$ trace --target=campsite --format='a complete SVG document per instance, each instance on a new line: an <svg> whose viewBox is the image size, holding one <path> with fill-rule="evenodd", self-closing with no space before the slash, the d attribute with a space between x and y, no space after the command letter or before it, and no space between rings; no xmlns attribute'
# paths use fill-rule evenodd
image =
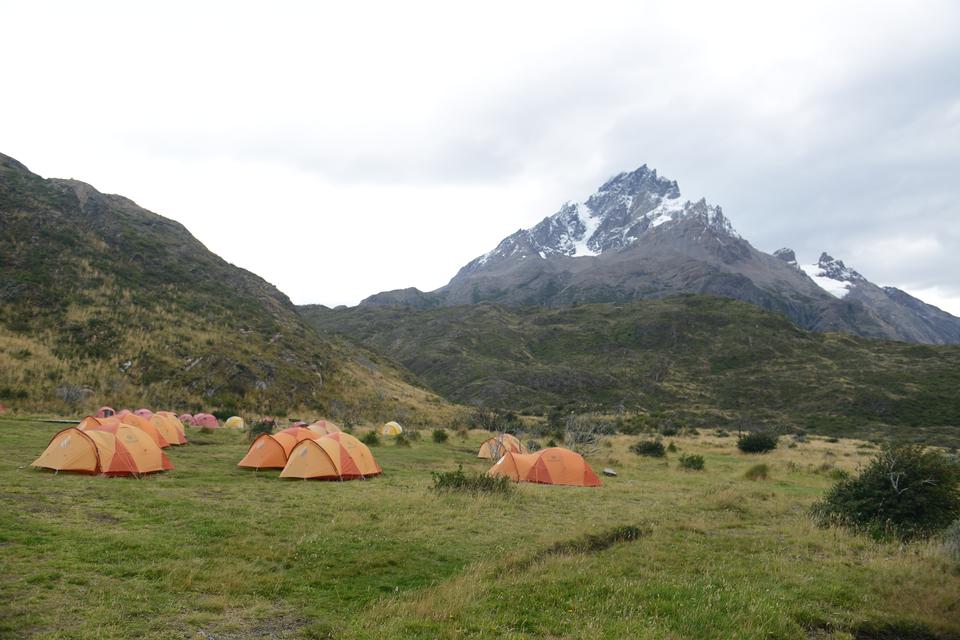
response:
<svg viewBox="0 0 960 640"><path fill-rule="evenodd" d="M0 39L5 49L0 146L0 640L960 640L960 0L473 2L72 2L0 2Z"/></svg>
<svg viewBox="0 0 960 640"><path fill-rule="evenodd" d="M590 464L618 469L598 487L566 487L521 482L508 494L434 493L431 472L487 472L492 462L476 454L492 433L475 429L438 443L426 435L400 447L387 438L371 448L383 475L349 482L281 480L277 469L251 470L236 466L252 444L243 430L187 428L188 445L166 448L173 470L128 478L39 471L27 466L63 425L0 415L0 473L6 507L0 515L4 563L0 636L131 638L367 638L598 637L805 638L890 637L889 630L926 630L926 637L948 638L960 631L955 611L960 575L932 541L904 546L813 525L806 511L841 472L852 472L877 451L871 443L815 437L762 455L770 477L755 481L744 476L760 457L737 451L734 436L705 432L668 438L678 451L661 458L640 457L627 449L638 437L612 435ZM704 471L686 471L677 462L684 453L704 456ZM376 426L356 428L358 436Z"/></svg>

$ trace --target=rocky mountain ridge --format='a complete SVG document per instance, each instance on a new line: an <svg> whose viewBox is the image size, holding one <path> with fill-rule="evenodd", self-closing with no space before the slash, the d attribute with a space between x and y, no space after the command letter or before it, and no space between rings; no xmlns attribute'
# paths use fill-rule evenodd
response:
<svg viewBox="0 0 960 640"><path fill-rule="evenodd" d="M799 264L794 251L784 248L771 255L758 250L737 232L721 208L704 200L683 200L678 184L643 165L635 171L616 174L583 202L567 203L535 226L512 233L490 251L468 262L444 287L428 293L412 288L374 294L360 303L365 306L386 305L420 309L487 302L517 306L557 306L593 302L621 302L689 293L718 295L746 301L783 314L802 328L818 331L840 331L864 336L933 344L960 342L960 319L908 295L879 287L825 252L815 264Z"/></svg>

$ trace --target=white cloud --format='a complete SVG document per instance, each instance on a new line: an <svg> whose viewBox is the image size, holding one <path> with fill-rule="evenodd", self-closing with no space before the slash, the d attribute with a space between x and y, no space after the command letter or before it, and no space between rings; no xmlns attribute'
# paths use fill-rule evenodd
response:
<svg viewBox="0 0 960 640"><path fill-rule="evenodd" d="M610 174L646 163L680 182L683 191L721 204L748 238L762 249L791 245L803 256L827 250L878 282L938 293L948 306L960 295L960 214L960 74L960 6L952 2L709 2L487 3L467 7L453 3L166 3L146 9L127 3L0 3L0 39L14 56L4 68L0 148L42 174L82 179L182 222L223 257L267 277L298 302L353 303L378 290L408 286L433 289L508 233L554 212L563 201L583 198ZM891 250L932 236L938 250Z"/></svg>

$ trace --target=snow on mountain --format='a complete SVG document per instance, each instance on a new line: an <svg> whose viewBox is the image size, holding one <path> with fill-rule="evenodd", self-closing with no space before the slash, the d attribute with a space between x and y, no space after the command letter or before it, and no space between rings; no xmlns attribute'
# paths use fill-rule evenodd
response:
<svg viewBox="0 0 960 640"><path fill-rule="evenodd" d="M837 298L844 298L858 283L867 281L864 277L856 271L845 266L842 261L835 259L824 251L816 264L798 265L816 284Z"/></svg>
<svg viewBox="0 0 960 640"><path fill-rule="evenodd" d="M496 248L471 262L465 269L469 271L493 262L515 257L521 259L533 258L548 259L556 256L579 257L597 256L607 251L618 250L636 243L646 233L684 221L695 220L723 236L740 237L718 206L709 205L704 198L698 201L683 200L676 182L659 176L644 164L638 170L618 174L602 185L598 191L582 202L564 204L559 211L529 229L521 229L504 239Z"/></svg>

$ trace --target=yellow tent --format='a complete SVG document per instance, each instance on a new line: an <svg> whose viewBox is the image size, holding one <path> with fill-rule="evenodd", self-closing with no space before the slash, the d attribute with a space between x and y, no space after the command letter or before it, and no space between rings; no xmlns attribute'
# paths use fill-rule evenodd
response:
<svg viewBox="0 0 960 640"><path fill-rule="evenodd" d="M391 436L395 436L401 434L403 431L403 427L398 423L394 421L391 421L384 424L378 428L378 432L380 435Z"/></svg>
<svg viewBox="0 0 960 640"><path fill-rule="evenodd" d="M246 427L245 422L243 418L239 416L233 416L228 418L224 424L224 428L245 429Z"/></svg>

